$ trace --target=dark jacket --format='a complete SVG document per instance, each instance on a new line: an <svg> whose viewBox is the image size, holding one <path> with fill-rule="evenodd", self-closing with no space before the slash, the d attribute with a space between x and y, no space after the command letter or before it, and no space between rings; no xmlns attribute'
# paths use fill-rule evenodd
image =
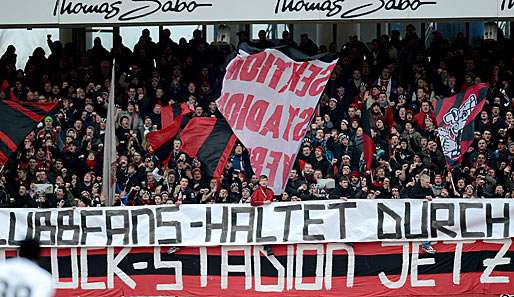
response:
<svg viewBox="0 0 514 297"><path fill-rule="evenodd" d="M354 198L352 189L350 187L346 188L344 188L339 185L338 185L330 192L329 197L331 199L350 198Z"/></svg>
<svg viewBox="0 0 514 297"><path fill-rule="evenodd" d="M433 192L431 187L429 188L423 188L419 182L411 189L410 194L408 198L412 198L416 199L423 198L423 199L427 197L428 196L434 197L435 196Z"/></svg>

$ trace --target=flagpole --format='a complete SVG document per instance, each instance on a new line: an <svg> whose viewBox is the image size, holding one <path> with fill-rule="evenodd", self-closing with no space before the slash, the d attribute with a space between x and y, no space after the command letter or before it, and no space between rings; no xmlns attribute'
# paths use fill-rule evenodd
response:
<svg viewBox="0 0 514 297"><path fill-rule="evenodd" d="M451 169L449 169L448 172L450 176L450 180L453 188L453 194L454 196L456 192L456 188L454 182L453 175L451 171Z"/></svg>
<svg viewBox="0 0 514 297"><path fill-rule="evenodd" d="M111 82L111 86L108 105L106 127L105 129L104 142L103 175L102 195L107 206L112 206L115 192L115 171L116 153L115 130L115 107L114 103L115 97L115 60L113 59Z"/></svg>

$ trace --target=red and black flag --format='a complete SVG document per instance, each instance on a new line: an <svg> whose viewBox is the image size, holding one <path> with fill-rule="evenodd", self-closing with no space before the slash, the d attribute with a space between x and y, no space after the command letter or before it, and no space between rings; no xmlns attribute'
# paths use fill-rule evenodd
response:
<svg viewBox="0 0 514 297"><path fill-rule="evenodd" d="M170 158L173 151L173 140L179 132L183 118L183 114L179 114L171 123L162 129L157 131L150 132L147 136L147 140L150 145L150 151L161 161L165 164L168 164Z"/></svg>
<svg viewBox="0 0 514 297"><path fill-rule="evenodd" d="M373 140L371 132L371 126L369 116L369 112L367 108L366 109L366 104L364 104L361 113L361 125L363 130L362 141L363 159L365 163L365 170L371 170L373 161L373 156L376 150L376 146Z"/></svg>
<svg viewBox="0 0 514 297"><path fill-rule="evenodd" d="M189 114L193 112L186 103L183 103L178 106L176 106L166 105L161 108L161 129L165 129L173 124L175 120L180 114L185 115Z"/></svg>
<svg viewBox="0 0 514 297"><path fill-rule="evenodd" d="M438 131L442 149L444 153L448 167L451 168L455 165L461 163L462 158L474 140L474 134L475 130L474 121L476 117L482 110L486 102L486 98L489 88L487 84L478 84L469 88L465 91L448 98L433 102L434 109L437 116Z"/></svg>
<svg viewBox="0 0 514 297"><path fill-rule="evenodd" d="M58 103L34 103L24 102L17 100L0 100L0 164L6 164L10 156L17 151L18 145L22 143L24 139L30 132L36 128L37 124L43 120L45 116L49 115L58 107Z"/></svg>
<svg viewBox="0 0 514 297"><path fill-rule="evenodd" d="M206 172L214 178L218 178L223 175L223 171L237 140L230 127L226 121L210 117L196 117L191 119L181 133L180 137L183 144L182 151L191 157L195 157L206 166Z"/></svg>
<svg viewBox="0 0 514 297"><path fill-rule="evenodd" d="M188 115L192 112L187 105L182 104L179 108L174 108L169 105L162 107L161 112L161 122L162 126L160 130L151 132L148 134L147 139L150 145L151 152L160 160L165 164L169 163L173 150L173 139L176 137L182 126L183 117Z"/></svg>

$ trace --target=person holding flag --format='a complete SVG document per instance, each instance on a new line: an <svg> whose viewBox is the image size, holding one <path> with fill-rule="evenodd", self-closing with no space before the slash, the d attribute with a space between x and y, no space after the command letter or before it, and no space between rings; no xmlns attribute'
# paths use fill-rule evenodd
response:
<svg viewBox="0 0 514 297"><path fill-rule="evenodd" d="M272 189L268 187L268 177L265 175L261 175L259 179L259 186L252 195L250 200L250 204L255 207L266 205L270 204L274 198L274 193ZM271 246L265 244L264 249L269 256L274 254L273 253Z"/></svg>

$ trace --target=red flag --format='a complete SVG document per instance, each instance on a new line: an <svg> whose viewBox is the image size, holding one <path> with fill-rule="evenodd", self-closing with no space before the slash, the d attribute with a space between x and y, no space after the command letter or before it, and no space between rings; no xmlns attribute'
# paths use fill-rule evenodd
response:
<svg viewBox="0 0 514 297"><path fill-rule="evenodd" d="M179 131L183 116L181 113L169 126L158 131L151 132L147 135L147 139L150 145L150 148L153 154L159 158L164 164L167 164L173 150L173 140Z"/></svg>
<svg viewBox="0 0 514 297"><path fill-rule="evenodd" d="M237 140L231 129L226 121L208 117L196 117L191 119L181 133L180 137L183 144L182 151L192 157L198 158L206 167L208 174L214 178L218 178L223 175L223 171Z"/></svg>
<svg viewBox="0 0 514 297"><path fill-rule="evenodd" d="M180 106L180 110L176 109L174 109L172 105L167 105L161 108L161 129L164 129L170 126L174 123L176 116L181 115L187 115L192 113L193 112L186 103L182 103Z"/></svg>

